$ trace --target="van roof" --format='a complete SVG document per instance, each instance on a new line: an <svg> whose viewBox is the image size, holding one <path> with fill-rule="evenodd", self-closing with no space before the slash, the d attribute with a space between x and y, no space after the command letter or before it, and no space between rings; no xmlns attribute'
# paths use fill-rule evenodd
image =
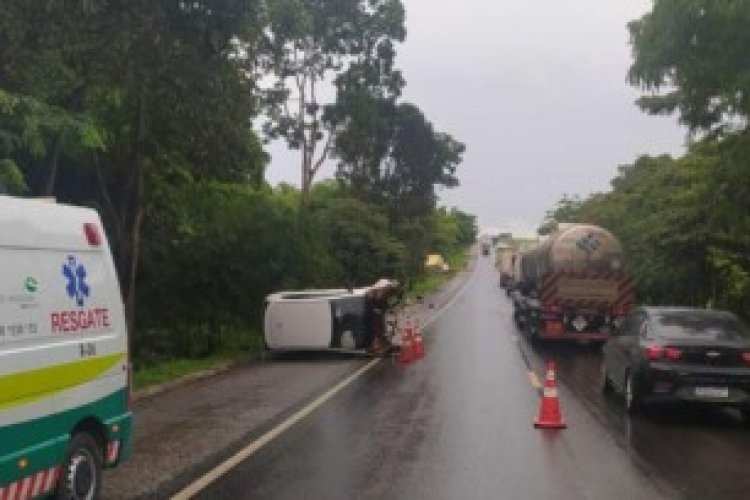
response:
<svg viewBox="0 0 750 500"><path fill-rule="evenodd" d="M55 203L45 199L29 199L0 195L0 247L43 248L73 250L91 250L95 248L88 244L84 230L84 223L94 223L103 237L104 233L98 213L92 209Z"/></svg>

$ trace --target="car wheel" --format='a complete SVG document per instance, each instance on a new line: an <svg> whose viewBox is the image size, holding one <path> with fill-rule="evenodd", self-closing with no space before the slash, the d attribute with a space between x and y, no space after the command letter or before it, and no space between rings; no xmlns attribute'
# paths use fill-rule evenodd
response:
<svg viewBox="0 0 750 500"><path fill-rule="evenodd" d="M742 415L744 422L745 426L750 427L750 407L744 407L739 409Z"/></svg>
<svg viewBox="0 0 750 500"><path fill-rule="evenodd" d="M626 376L624 393L625 401L625 406L626 410L629 414L633 414L637 413L641 406L640 395L638 392L634 374L630 370Z"/></svg>
<svg viewBox="0 0 750 500"><path fill-rule="evenodd" d="M76 433L71 441L61 473L61 477L58 487L57 498L68 500L91 500L99 497L101 489L103 460L102 451L94 438L87 433Z"/></svg>
<svg viewBox="0 0 750 500"><path fill-rule="evenodd" d="M601 384L602 390L604 394L609 394L613 392L613 387L612 382L606 369L606 364L602 360L601 371Z"/></svg>

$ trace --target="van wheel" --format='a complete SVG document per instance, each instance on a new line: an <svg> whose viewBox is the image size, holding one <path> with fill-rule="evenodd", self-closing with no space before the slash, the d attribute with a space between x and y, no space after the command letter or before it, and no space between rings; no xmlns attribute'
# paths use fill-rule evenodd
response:
<svg viewBox="0 0 750 500"><path fill-rule="evenodd" d="M103 465L102 451L94 438L86 433L76 433L71 441L61 473L57 494L57 499L74 500L91 500L100 497Z"/></svg>

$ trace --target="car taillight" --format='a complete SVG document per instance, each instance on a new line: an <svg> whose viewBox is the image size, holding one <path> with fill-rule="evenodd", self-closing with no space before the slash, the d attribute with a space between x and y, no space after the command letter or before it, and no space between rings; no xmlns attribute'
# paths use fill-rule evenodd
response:
<svg viewBox="0 0 750 500"><path fill-rule="evenodd" d="M665 359L671 361L678 361L682 356L682 352L680 349L673 347L664 347L653 345L646 347L644 351L646 357L649 361L653 361Z"/></svg>
<svg viewBox="0 0 750 500"><path fill-rule="evenodd" d="M742 356L742 359L745 364L750 364L750 351L746 352L743 352L741 356Z"/></svg>
<svg viewBox="0 0 750 500"><path fill-rule="evenodd" d="M665 356L665 349L659 346L647 346L644 351L645 356L649 361L653 361L661 359Z"/></svg>
<svg viewBox="0 0 750 500"><path fill-rule="evenodd" d="M675 361L680 359L682 355L682 351L679 349L673 347L669 347L665 349L665 355L668 360Z"/></svg>

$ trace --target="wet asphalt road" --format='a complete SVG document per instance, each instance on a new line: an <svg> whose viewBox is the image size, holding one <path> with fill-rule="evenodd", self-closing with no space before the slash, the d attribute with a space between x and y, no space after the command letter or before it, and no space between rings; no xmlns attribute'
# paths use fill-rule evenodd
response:
<svg viewBox="0 0 750 500"><path fill-rule="evenodd" d="M750 498L750 431L732 411L701 412L663 409L629 419L617 398L602 396L598 383L600 356L598 349L584 346L548 346L536 349L518 336L511 319L511 305L496 285L496 276L487 257L481 260L463 293L425 333L427 357L406 367L386 359L313 413L203 491L200 498L344 498L454 499L459 498L526 499L645 499L674 498L717 499ZM540 401L529 381L528 365L541 377L545 355L557 359L562 409L568 428L561 431L539 431L531 426Z"/></svg>

